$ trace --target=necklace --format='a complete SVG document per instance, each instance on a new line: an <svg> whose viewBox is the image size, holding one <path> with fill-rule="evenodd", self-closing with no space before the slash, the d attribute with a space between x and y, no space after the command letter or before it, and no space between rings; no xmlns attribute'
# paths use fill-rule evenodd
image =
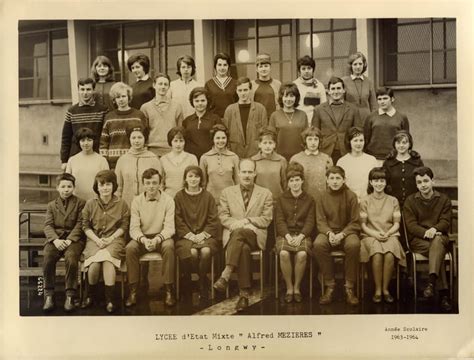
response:
<svg viewBox="0 0 474 360"><path fill-rule="evenodd" d="M293 117L295 112L294 111L290 113L292 114L289 116L287 112L283 111L284 115L285 115L289 122L289 124L292 124Z"/></svg>

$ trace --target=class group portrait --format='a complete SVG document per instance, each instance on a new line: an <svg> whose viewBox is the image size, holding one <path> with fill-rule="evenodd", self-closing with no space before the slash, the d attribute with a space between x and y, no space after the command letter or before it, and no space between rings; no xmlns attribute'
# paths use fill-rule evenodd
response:
<svg viewBox="0 0 474 360"><path fill-rule="evenodd" d="M256 19L206 20L19 20L19 148L20 179L19 250L20 316L159 315L289 315L458 313L458 190L456 70L456 18L423 18L385 19Z"/></svg>

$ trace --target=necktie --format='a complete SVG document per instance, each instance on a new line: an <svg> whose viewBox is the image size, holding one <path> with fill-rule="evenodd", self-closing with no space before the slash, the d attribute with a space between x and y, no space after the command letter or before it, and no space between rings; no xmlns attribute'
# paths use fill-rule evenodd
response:
<svg viewBox="0 0 474 360"><path fill-rule="evenodd" d="M243 189L242 192L243 199L244 203L245 209L247 209L249 202L250 198L248 189Z"/></svg>

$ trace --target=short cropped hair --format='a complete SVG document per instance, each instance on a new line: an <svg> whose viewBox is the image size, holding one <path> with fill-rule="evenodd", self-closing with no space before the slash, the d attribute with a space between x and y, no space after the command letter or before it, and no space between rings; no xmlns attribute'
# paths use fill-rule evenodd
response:
<svg viewBox="0 0 474 360"><path fill-rule="evenodd" d="M181 135L182 138L185 139L185 134L186 132L184 127L180 126L176 126L169 130L169 131L167 134L167 141L169 146L171 146L172 142L172 141L177 135Z"/></svg>
<svg viewBox="0 0 474 360"><path fill-rule="evenodd" d="M127 61L127 66L130 72L131 70L132 72L131 68L134 63L137 62L142 66L145 73L146 74L148 74L150 69L150 60L148 56L144 54L135 54L131 56L130 56Z"/></svg>
<svg viewBox="0 0 474 360"><path fill-rule="evenodd" d="M193 173L196 175L200 178L199 185L201 188L204 186L204 178L202 169L198 166L194 165L190 165L185 168L183 178L183 182L184 188L188 189L187 188L186 177L189 172Z"/></svg>
<svg viewBox="0 0 474 360"><path fill-rule="evenodd" d="M130 142L130 137L133 132L137 131L141 132L145 139L145 145L148 141L149 134L149 130L147 127L141 126L136 126L132 128L127 128L126 131L127 138Z"/></svg>
<svg viewBox="0 0 474 360"><path fill-rule="evenodd" d="M120 94L123 90L127 92L128 99L129 105L132 99L133 93L133 92L132 88L128 85L122 82L117 82L110 88L109 95L113 103L116 105L115 100Z"/></svg>
<svg viewBox="0 0 474 360"><path fill-rule="evenodd" d="M85 127L82 127L76 131L74 135L74 139L75 143L79 148L80 146L80 140L84 139L85 138L89 138L93 140L95 143L96 139L96 136L94 132L94 131L89 128Z"/></svg>
<svg viewBox="0 0 474 360"><path fill-rule="evenodd" d="M229 138L229 133L227 128L225 125L221 124L216 124L211 128L210 132L210 136L212 143L214 140L214 136L215 136L217 132L224 132L227 138L227 143Z"/></svg>
<svg viewBox="0 0 474 360"><path fill-rule="evenodd" d="M288 182L292 177L296 177L299 176L303 181L305 180L304 173L304 168L300 163L293 161L291 162L290 162L286 170L286 178Z"/></svg>
<svg viewBox="0 0 474 360"><path fill-rule="evenodd" d="M247 83L249 84L249 88L252 89L252 85L251 80L247 77L239 77L237 80L237 85L235 86L239 86Z"/></svg>
<svg viewBox="0 0 474 360"><path fill-rule="evenodd" d="M168 74L164 73L158 73L154 76L153 83L156 84L157 79L161 77L168 79L169 84L171 81L171 79Z"/></svg>
<svg viewBox="0 0 474 360"><path fill-rule="evenodd" d="M92 84L92 88L95 89L96 82L95 82L93 78L89 77L85 77L87 78L80 78L77 83L77 87L86 85L87 84Z"/></svg>
<svg viewBox="0 0 474 360"><path fill-rule="evenodd" d="M70 181L75 187L75 183L76 179L72 174L68 173L62 173L56 177L57 184L59 185L61 181Z"/></svg>
<svg viewBox="0 0 474 360"><path fill-rule="evenodd" d="M239 172L241 168L241 164L245 162L251 162L253 164L254 168L254 173L256 170L256 162L250 158L243 158L239 160L239 164L238 166Z"/></svg>
<svg viewBox="0 0 474 360"><path fill-rule="evenodd" d="M231 63L231 59L229 55L227 53L221 52L219 53L217 53L214 57L213 63L213 67L215 70L218 61L219 59L224 60L226 61L230 68Z"/></svg>
<svg viewBox="0 0 474 360"><path fill-rule="evenodd" d="M271 137L271 138L276 144L277 138L277 134L275 131L273 127L268 126L260 129L258 136L258 142L260 142L262 141L264 137Z"/></svg>
<svg viewBox="0 0 474 360"><path fill-rule="evenodd" d="M297 72L300 72L301 66L310 66L313 70L313 72L316 68L316 65L315 60L308 55L305 55L297 60Z"/></svg>
<svg viewBox="0 0 474 360"><path fill-rule="evenodd" d="M342 83L343 90L345 87L345 85L342 79L334 76L329 79L327 87L329 89L331 85L334 85L338 83Z"/></svg>
<svg viewBox="0 0 474 360"><path fill-rule="evenodd" d="M364 132L362 128L358 127L350 127L347 131L345 135L344 141L346 148L350 153L351 151L351 140L356 137L360 135L364 136ZM365 141L365 136L364 139Z"/></svg>
<svg viewBox="0 0 474 360"><path fill-rule="evenodd" d="M192 107L194 107L193 100L197 97L201 95L204 95L206 98L208 103L207 106L208 110L210 107L210 100L209 93L206 88L202 87L196 87L192 89L189 95L189 101Z"/></svg>
<svg viewBox="0 0 474 360"><path fill-rule="evenodd" d="M196 67L194 58L192 56L188 55L184 55L177 58L177 70L176 74L181 77L180 66L181 68L182 63L184 63L190 66L191 66L192 70L191 75L192 77L194 75L196 71Z"/></svg>
<svg viewBox="0 0 474 360"><path fill-rule="evenodd" d="M342 167L338 166L333 166L328 169L327 169L326 173L326 177L329 177L330 174L338 174L342 176L345 180L345 171Z"/></svg>
<svg viewBox="0 0 474 360"><path fill-rule="evenodd" d="M413 177L419 176L424 177L422 176L428 175L429 178L432 179L435 177L431 168L424 166L420 166L422 167L418 167L413 170Z"/></svg>
<svg viewBox="0 0 474 360"><path fill-rule="evenodd" d="M364 73L367 69L367 60L365 56L362 52L357 52L352 54L348 57L348 61L349 73L352 74L352 63L356 60L360 58L362 59L363 63L363 68L362 73Z"/></svg>
<svg viewBox="0 0 474 360"><path fill-rule="evenodd" d="M98 189L98 184L111 183L113 184L113 189L112 193L115 193L118 187L117 178L117 177L114 171L110 170L100 170L96 175L94 181L93 187L93 191L98 195L100 195Z"/></svg>
<svg viewBox="0 0 474 360"><path fill-rule="evenodd" d="M299 104L301 96L297 86L293 83L291 82L287 82L282 84L279 90L279 91L278 103L282 109L283 107L283 101L282 99L284 95L293 94L295 97L295 101L294 108L296 108Z"/></svg>
<svg viewBox="0 0 474 360"><path fill-rule="evenodd" d="M387 87L378 87L376 91L376 97L380 96L387 95L392 98L393 96L394 98L394 93L392 89Z"/></svg>
<svg viewBox="0 0 474 360"><path fill-rule="evenodd" d="M305 148L306 148L306 141L307 137L312 136L317 136L319 139L320 140L318 148L318 150L321 144L321 130L318 128L311 126L306 128L301 132L301 138Z"/></svg>
<svg viewBox="0 0 474 360"><path fill-rule="evenodd" d="M370 171L368 175L368 180L369 180L368 184L367 193L370 194L374 192L374 188L373 187L370 183L371 180L384 179L386 180L386 184L385 191L387 193L391 193L391 188L389 185L390 176L386 169L383 167L375 167L370 170Z"/></svg>
<svg viewBox="0 0 474 360"><path fill-rule="evenodd" d="M115 79L114 71L114 67L111 60L107 57L102 55L98 55L100 56L97 56L93 63L91 67L91 74L96 82L98 82L100 78L98 74L96 69L97 65L101 64L105 65L109 67L109 71L105 79L107 82L116 80Z"/></svg>
<svg viewBox="0 0 474 360"><path fill-rule="evenodd" d="M141 179L142 177L142 183L144 183L144 180L147 179L151 179L154 175L158 175L158 176L161 181L161 176L158 170L154 168L147 168L143 173Z"/></svg>

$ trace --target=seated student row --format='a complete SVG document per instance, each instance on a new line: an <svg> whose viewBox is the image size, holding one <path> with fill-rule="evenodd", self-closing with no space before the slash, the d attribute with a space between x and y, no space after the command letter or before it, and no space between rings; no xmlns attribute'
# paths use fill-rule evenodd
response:
<svg viewBox="0 0 474 360"><path fill-rule="evenodd" d="M144 192L133 199L130 232L132 240L127 246L126 254L130 283L130 293L126 305L131 306L136 303L139 254L148 251L161 250L164 258L163 269L166 287L166 303L171 306L175 303L172 286L174 277L174 247L171 237L175 231L174 206L176 201L176 231L181 239L176 243L178 255L182 258L187 276L193 263L197 262L198 249L202 249L199 269L201 296L207 295L206 275L209 265L209 256L218 249L216 231L218 227L215 202L212 196L202 188L203 172L197 165L185 168L184 179L186 187L177 194L174 203L170 196L159 191L160 178L157 169L146 169L143 174ZM224 228L224 246L227 250L226 267L214 287L219 290L225 290L230 275L235 269L239 274L240 297L236 308L240 310L248 306L250 250L265 249L266 230L272 219L273 198L269 190L254 184L256 165L252 160L242 160L239 166L240 185L230 186L223 191L220 201L219 217ZM90 265L88 275L90 286L83 307L93 304L95 288L102 263L106 289L107 311L113 312L113 285L115 281L115 266L119 266L125 243L124 236L128 226L128 207L124 200L112 195L117 188L116 176L111 170L98 172L94 182L94 190L100 197L89 200L82 211L82 227L88 239L85 250L85 266ZM359 255L359 207L356 195L344 186L344 170L339 167L330 167L326 174L328 190L321 193L316 202L316 218L319 234L314 243L314 253L328 285L320 300L321 304L331 303L334 284L330 249L343 243L346 256L346 294L348 303L355 305L359 301L352 292ZM315 224L311 212L314 200L302 191L301 186L304 179L304 169L299 163L292 163L287 172L289 190L279 197L276 204L277 247L280 251L282 268L287 287L286 301L301 301L299 283L311 242L307 238ZM373 276L377 287L373 302L380 302L382 287L385 301L394 302L387 289L395 257L403 265L404 255L397 238L400 215L396 199L384 194L387 176L384 168L375 168L369 173L370 185L374 191L372 206L376 206L375 212L369 212L371 202L364 199L361 204L362 229L368 238L362 241L372 259L374 274L379 274L383 266L383 276ZM54 266L60 255L72 243L62 217L56 225L54 208L66 208L71 202L77 210L81 201L74 197L72 202L68 201L74 187L74 177L64 174L58 185L61 198L49 204L46 228L50 233L48 237L58 251L48 243L49 249L55 255L45 260L46 292L44 310L51 310L54 306L53 294L54 288ZM65 309L74 309L71 301L75 284L67 279ZM298 254L295 263L295 283L291 284L291 268L287 252L291 248ZM447 227L426 230L430 238L447 233ZM431 295L440 269L439 263L430 275ZM70 268L69 280L77 268L77 251L75 265L67 264ZM416 224L417 217L412 215L416 227L426 228L428 223ZM303 211L295 210L302 194ZM432 175L429 169L421 175L431 181ZM76 244L78 235L78 225L69 223L75 230ZM433 226L439 214L428 219ZM62 230L62 235L54 232L57 224ZM419 188L422 195L428 186L424 184ZM72 214L80 223L80 215L77 211ZM283 215L286 194L287 213ZM423 252L431 251L430 242ZM437 251L444 250L447 244L443 244ZM442 300L449 306L444 294ZM430 296L428 287L424 294ZM293 201L295 209L290 209Z"/></svg>

